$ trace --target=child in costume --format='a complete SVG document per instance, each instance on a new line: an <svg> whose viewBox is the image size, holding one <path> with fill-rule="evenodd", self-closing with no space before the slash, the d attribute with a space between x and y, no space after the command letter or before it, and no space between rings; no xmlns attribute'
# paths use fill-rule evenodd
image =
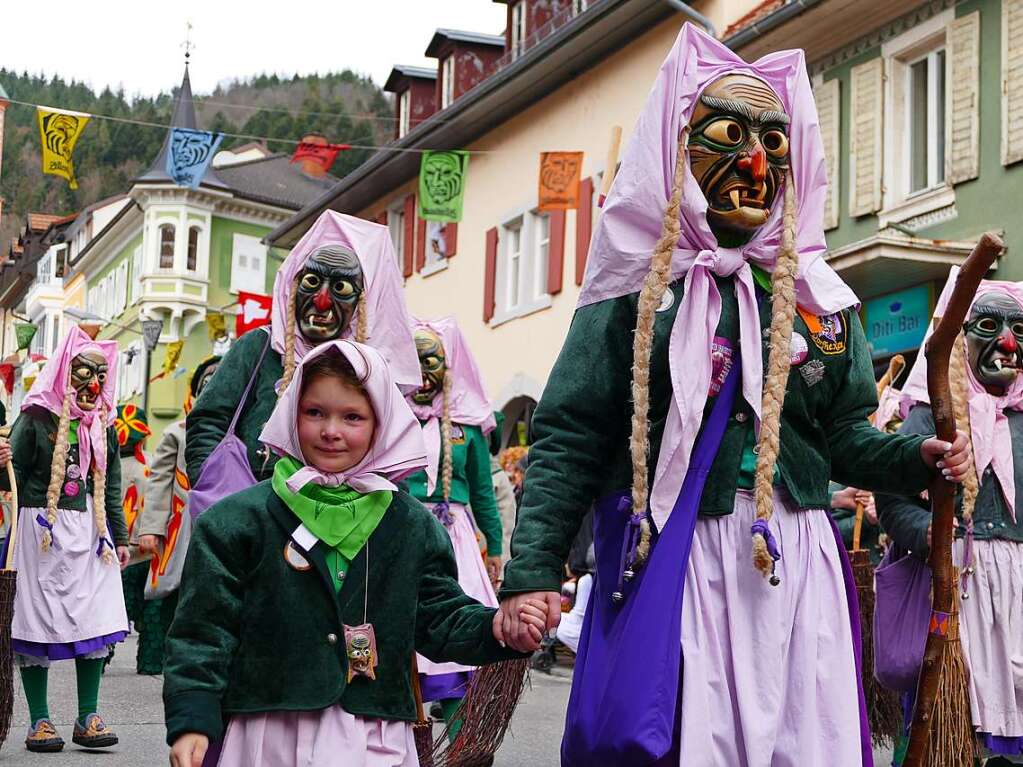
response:
<svg viewBox="0 0 1023 767"><path fill-rule="evenodd" d="M578 652L562 750L562 765L738 767L802 764L856 767L873 763L859 682L855 587L827 509L829 477L857 487L915 492L926 485L936 463L955 480L970 460L964 436L953 446L939 440L881 434L866 419L878 407L870 357L851 291L824 262L823 214L828 185L820 131L802 51L775 52L752 64L687 23L662 68L627 148L594 234L579 308L535 414L526 487L503 584L501 634L513 647L524 630L517 616L520 601L542 597L557 605L562 563L585 514L594 501L596 570Z"/></svg>
<svg viewBox="0 0 1023 767"><path fill-rule="evenodd" d="M465 593L491 608L498 605L494 589L501 569L502 527L490 472L489 445L486 436L497 425L477 365L453 316L430 321L414 321L413 334L422 372L422 385L405 398L422 426L427 450L427 469L409 477L409 494L426 505L443 525L451 538L458 570L459 584ZM421 657L419 667L424 701L440 701L447 721L451 719L465 691L471 668L455 663L435 664ZM480 554L473 518L486 539L486 563Z"/></svg>
<svg viewBox="0 0 1023 767"><path fill-rule="evenodd" d="M224 718L229 719L218 760L209 756L206 763L229 767L286 767L290 765L365 767L412 767L418 763L410 724L415 718L411 674L416 649L433 660L478 665L519 656L499 645L491 632L495 612L465 595L459 587L450 540L433 515L393 483L427 465L422 430L403 399L379 351L347 340L320 344L302 359L260 437L279 457L272 479L225 499L197 519L186 562L178 609L168 637L164 697L172 766L198 767L209 742L221 740ZM545 614L536 604L524 613L538 645Z"/></svg>
<svg viewBox="0 0 1023 767"><path fill-rule="evenodd" d="M97 713L99 684L108 647L127 636L128 626L118 562L123 566L128 562L128 533L123 515L118 440L113 428L117 349L115 341L94 341L76 325L69 331L26 395L10 437L10 451L0 452L0 469L13 459L19 493L20 513L14 561L17 573L12 640L32 720L25 746L31 751L60 751L65 744L50 720L47 705L47 672L52 661L75 659L79 709L72 742L90 748L113 746L119 739Z"/></svg>
<svg viewBox="0 0 1023 767"><path fill-rule="evenodd" d="M1023 356L1023 283L984 280L977 291L964 327L965 343L957 342L950 365L950 381L959 412L966 415L974 451L976 472L964 482L964 492L957 498L957 526L953 552L955 565L961 569L960 635L968 667L971 709L980 752L989 757L988 766L1023 762L1023 687L1019 662L1023 654L1023 409ZM929 505L917 495L878 495L881 524L898 548L926 561L929 555L931 516ZM926 387L926 359L920 353L901 394L908 414L899 432L912 435L933 431L934 423ZM941 316L954 285L957 269L953 269L934 313Z"/></svg>
<svg viewBox="0 0 1023 767"><path fill-rule="evenodd" d="M189 523L183 518L187 513L188 485L184 459L185 423L184 418L166 428L156 449L146 488L146 502L136 523L134 532L139 550L146 558L140 577L142 581L140 591L144 591L147 581L152 589L158 579L167 576L167 569L178 545L187 545L187 538L181 539L182 526ZM141 625L139 629L139 673L160 674L163 669L165 639L177 605L177 591L173 590L162 598L145 598L141 611ZM210 380L220 361L220 356L213 356L200 363L192 374L184 407L186 416L204 385ZM142 670L143 642L146 646L144 671Z"/></svg>
<svg viewBox="0 0 1023 767"><path fill-rule="evenodd" d="M217 480L218 467L232 465L222 459L211 464L208 476L199 481L206 460L224 441L232 426L245 449L237 466L252 475L234 483L234 491L271 476L276 459L257 439L272 410L278 394L291 379L298 363L317 345L335 339L350 339L377 347L387 361L398 384L408 390L421 384L416 350L408 333L409 321L396 257L387 227L328 210L322 214L283 262L275 278L270 333L252 331L239 338L224 357L224 362L187 417L186 459L192 492L192 513L199 514L207 507L207 488Z"/></svg>

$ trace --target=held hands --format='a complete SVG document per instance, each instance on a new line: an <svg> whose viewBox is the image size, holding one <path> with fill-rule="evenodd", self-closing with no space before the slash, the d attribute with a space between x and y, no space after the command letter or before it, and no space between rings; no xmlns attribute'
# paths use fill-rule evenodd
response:
<svg viewBox="0 0 1023 767"><path fill-rule="evenodd" d="M972 452L970 447L969 440L964 432L958 430L953 443L949 443L934 437L929 438L922 443L920 448L922 460L932 469L941 470L942 474L946 480L956 483L961 483L972 464Z"/></svg>
<svg viewBox="0 0 1023 767"><path fill-rule="evenodd" d="M185 733L176 740L170 752L170 767L201 767L209 744L208 736L196 733Z"/></svg>
<svg viewBox="0 0 1023 767"><path fill-rule="evenodd" d="M561 594L555 591L539 591L515 595L504 600L494 618L493 629L495 639L519 652L532 652L538 649L544 632L555 628L561 620Z"/></svg>
<svg viewBox="0 0 1023 767"><path fill-rule="evenodd" d="M501 581L502 569L502 558L499 556L487 556L485 560L485 565L489 579L496 592ZM141 538L140 545L141 547Z"/></svg>

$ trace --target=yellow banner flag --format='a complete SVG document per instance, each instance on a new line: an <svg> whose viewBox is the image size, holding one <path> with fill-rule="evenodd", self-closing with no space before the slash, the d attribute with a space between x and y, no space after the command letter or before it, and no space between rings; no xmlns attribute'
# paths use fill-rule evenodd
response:
<svg viewBox="0 0 1023 767"><path fill-rule="evenodd" d="M225 315L221 312L207 311L207 318L208 334L211 342L219 341L227 336L226 323Z"/></svg>
<svg viewBox="0 0 1023 767"><path fill-rule="evenodd" d="M69 183L70 189L74 190L78 188L72 160L72 154L77 141L91 115L39 106L37 112L41 140L42 168L43 174L52 174L65 178Z"/></svg>
<svg viewBox="0 0 1023 767"><path fill-rule="evenodd" d="M167 375L175 369L180 358L184 343L183 341L180 340L169 343L167 346L165 359L163 365L163 375Z"/></svg>

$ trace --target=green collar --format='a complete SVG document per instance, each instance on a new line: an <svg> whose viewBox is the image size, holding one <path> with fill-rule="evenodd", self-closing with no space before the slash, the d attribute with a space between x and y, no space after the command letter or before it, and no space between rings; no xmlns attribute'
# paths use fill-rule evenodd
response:
<svg viewBox="0 0 1023 767"><path fill-rule="evenodd" d="M755 264L751 264L751 269L754 280L768 295L772 295L772 287L771 276L761 267Z"/></svg>
<svg viewBox="0 0 1023 767"><path fill-rule="evenodd" d="M378 525L392 500L392 493L388 491L379 491L362 494L345 485L338 487L328 487L307 483L298 494L287 488L286 481L304 465L290 457L284 457L275 464L272 482L274 491L308 529L320 540L350 561L364 545Z"/></svg>

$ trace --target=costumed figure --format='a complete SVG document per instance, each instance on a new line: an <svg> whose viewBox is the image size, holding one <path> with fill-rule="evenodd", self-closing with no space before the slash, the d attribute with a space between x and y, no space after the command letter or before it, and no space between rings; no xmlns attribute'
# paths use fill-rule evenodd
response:
<svg viewBox="0 0 1023 767"><path fill-rule="evenodd" d="M395 254L387 227L329 210L321 215L283 262L275 278L270 331L251 331L236 340L219 369L187 417L186 459L191 490L190 508L194 517L218 499L271 476L276 458L259 443L258 437L271 412L278 395L290 381L299 362L317 345L330 340L349 338L376 347L387 360L398 385L409 391L422 383L415 348L408 333L409 321ZM216 450L216 460L207 460Z"/></svg>
<svg viewBox="0 0 1023 767"><path fill-rule="evenodd" d="M128 562L128 533L122 508L121 475L117 437L113 428L117 355L116 341L94 341L76 325L70 330L38 376L22 404L10 440L20 504L15 566L18 572L11 642L21 674L32 723L25 744L30 751L60 751L64 743L50 720L47 705L47 674L52 661L74 659L77 673L78 711L72 742L90 748L112 746L119 740L97 713L99 685L108 647L127 636L128 626L119 568Z"/></svg>
<svg viewBox="0 0 1023 767"><path fill-rule="evenodd" d="M499 411L494 411L495 429L489 433L490 467L492 484L500 518L502 523L502 543L503 561L507 561L510 556L510 545L511 535L514 528L517 506L514 489L511 480L501 464L499 457L501 449L501 437L505 418L503 413Z"/></svg>
<svg viewBox="0 0 1023 767"><path fill-rule="evenodd" d="M479 604L460 589L450 540L435 517L394 483L427 465L421 427L403 399L382 356L374 348L344 340L318 345L299 364L260 437L279 457L271 480L226 498L196 520L180 590L180 603L168 637L164 684L164 702L172 764L190 766L201 761L209 743L222 740L219 757L206 753L206 763L227 767L280 767L284 765L344 765L348 767L413 767L419 764L414 741L413 659L416 648L436 662L452 661L473 666L519 656L498 644L492 632L495 610ZM537 643L545 619L541 604L526 610Z"/></svg>
<svg viewBox="0 0 1023 767"><path fill-rule="evenodd" d="M163 669L165 639L176 608L177 590L191 523L187 508L189 490L185 465L185 419L166 427L156 449L146 488L146 503L134 528L138 547L145 559L140 574L139 590L144 598L139 629L139 673L160 674ZM216 355L201 362L192 374L184 406L185 415L189 412L195 399L216 370L221 358ZM143 643L147 649L143 656Z"/></svg>
<svg viewBox="0 0 1023 767"><path fill-rule="evenodd" d="M454 317L414 322L412 331L422 371L421 387L405 397L423 429L427 453L426 469L409 477L409 494L426 505L444 526L451 539L458 568L459 585L470 596L491 607L498 606L494 589L501 570L502 526L491 479L488 435L497 425L479 371ZM441 702L446 721L450 721L466 689L471 669L455 663L435 664L422 657L419 661L423 700ZM473 521L486 538L486 562L482 559Z"/></svg>
<svg viewBox="0 0 1023 767"><path fill-rule="evenodd" d="M687 23L663 66L624 155L593 237L579 307L534 417L526 487L503 584L501 636L514 647L524 630L516 617L520 601L543 595L557 605L562 566L582 519L594 501L595 576L579 644L562 751L562 765L765 767L782 764L872 765L872 753L857 665L859 624L852 574L828 511L828 477L865 489L915 492L925 487L939 458L953 480L970 464L965 436L955 443L879 433L866 419L878 404L868 348L855 308L857 298L824 261L823 219L827 182L820 129L802 51L778 52L748 64L722 44Z"/></svg>
<svg viewBox="0 0 1023 767"><path fill-rule="evenodd" d="M950 363L949 376L958 423L969 425L977 471L965 480L957 505L953 560L960 573L959 631L969 671L970 704L979 752L990 758L987 765L1023 763L1023 673L1019 664L1023 653L1023 376L1019 375L1023 361L1023 283L984 280L979 287ZM901 553L918 559L921 570L929 555L932 510L919 495L877 495L882 526L893 542L893 557ZM934 423L926 386L926 359L920 353L903 389L903 404L908 413L899 433L913 435L933 431ZM954 285L957 269L953 269L934 314L941 317ZM927 623L920 625L914 640L922 654ZM930 614L927 588L921 590L921 616ZM900 613L912 612L910 604L899 604Z"/></svg>

